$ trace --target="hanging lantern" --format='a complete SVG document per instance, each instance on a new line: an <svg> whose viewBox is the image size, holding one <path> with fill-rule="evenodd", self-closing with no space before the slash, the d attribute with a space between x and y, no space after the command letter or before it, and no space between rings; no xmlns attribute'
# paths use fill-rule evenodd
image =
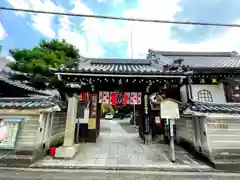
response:
<svg viewBox="0 0 240 180"><path fill-rule="evenodd" d="M165 82L163 89L167 89L167 84Z"/></svg>
<svg viewBox="0 0 240 180"><path fill-rule="evenodd" d="M200 81L201 84L204 84L205 83L205 79L202 78Z"/></svg>
<svg viewBox="0 0 240 180"><path fill-rule="evenodd" d="M234 94L233 96L237 98L240 96L239 94Z"/></svg>
<svg viewBox="0 0 240 180"><path fill-rule="evenodd" d="M217 83L217 79L213 78L215 79L212 79L212 83L215 84Z"/></svg>
<svg viewBox="0 0 240 180"><path fill-rule="evenodd" d="M93 91L95 91L95 89L94 85L91 85L92 92Z"/></svg>
<svg viewBox="0 0 240 180"><path fill-rule="evenodd" d="M80 99L85 102L87 99L87 93L83 88L80 96Z"/></svg>
<svg viewBox="0 0 240 180"><path fill-rule="evenodd" d="M121 84L122 86L122 80L120 78L118 82L120 86Z"/></svg>
<svg viewBox="0 0 240 180"><path fill-rule="evenodd" d="M239 90L239 86L235 86L235 90Z"/></svg>

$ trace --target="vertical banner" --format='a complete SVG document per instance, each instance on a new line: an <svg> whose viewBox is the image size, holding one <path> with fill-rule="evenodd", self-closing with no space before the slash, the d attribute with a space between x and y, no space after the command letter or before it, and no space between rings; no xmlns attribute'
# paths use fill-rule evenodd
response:
<svg viewBox="0 0 240 180"><path fill-rule="evenodd" d="M131 92L130 95L130 104L133 105L137 105L141 104L141 93L139 92Z"/></svg>
<svg viewBox="0 0 240 180"><path fill-rule="evenodd" d="M99 103L104 103L109 104L110 102L110 92L104 91L100 91L99 94Z"/></svg>
<svg viewBox="0 0 240 180"><path fill-rule="evenodd" d="M124 101L124 93L122 92L116 92L116 105L118 106L122 106Z"/></svg>
<svg viewBox="0 0 240 180"><path fill-rule="evenodd" d="M142 94L143 93L139 92L137 94L137 104L140 105L141 103Z"/></svg>
<svg viewBox="0 0 240 180"><path fill-rule="evenodd" d="M136 105L137 103L137 92L131 92L130 101L131 106L132 105Z"/></svg>
<svg viewBox="0 0 240 180"><path fill-rule="evenodd" d="M81 97L79 97L83 100L81 101L85 101L83 102L87 101L87 92L84 90L82 90L81 95Z"/></svg>
<svg viewBox="0 0 240 180"><path fill-rule="evenodd" d="M130 104L129 101L130 93L128 92L124 92L124 104L123 102L124 105L129 104Z"/></svg>
<svg viewBox="0 0 240 180"><path fill-rule="evenodd" d="M102 103L103 96L103 92L101 91L99 91L99 98L98 102L101 103Z"/></svg>
<svg viewBox="0 0 240 180"><path fill-rule="evenodd" d="M99 94L99 103L103 103L110 104L114 105L121 106L128 104L135 105L139 105L143 102L141 102L142 94L141 92L114 92L100 91Z"/></svg>
<svg viewBox="0 0 240 180"><path fill-rule="evenodd" d="M117 103L117 96L116 92L111 92L111 103L112 105L116 105Z"/></svg>

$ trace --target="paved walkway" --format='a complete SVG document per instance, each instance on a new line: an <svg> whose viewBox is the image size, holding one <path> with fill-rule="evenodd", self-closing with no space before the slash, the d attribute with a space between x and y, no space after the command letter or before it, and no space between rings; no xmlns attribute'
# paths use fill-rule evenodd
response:
<svg viewBox="0 0 240 180"><path fill-rule="evenodd" d="M45 157L45 159L39 161L32 165L32 167L55 167L62 168L60 167L73 168L85 168L89 167L96 168L113 168L111 169L120 168L134 169L145 168L153 168L157 169L166 168L166 167L171 169L175 168L184 168L190 170L194 168L198 169L213 170L210 167L196 160L189 154L183 149L177 146L176 149L176 161L174 164L171 162L168 145L158 144L144 145L138 136L137 129L131 126L128 120L101 120L101 129L100 136L97 140L97 143L93 143L79 144L79 151L75 157L71 160L63 160L53 159L50 157Z"/></svg>

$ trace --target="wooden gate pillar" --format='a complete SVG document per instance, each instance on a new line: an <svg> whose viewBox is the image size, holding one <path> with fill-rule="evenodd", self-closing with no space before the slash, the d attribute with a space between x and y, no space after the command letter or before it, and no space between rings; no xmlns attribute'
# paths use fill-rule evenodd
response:
<svg viewBox="0 0 240 180"><path fill-rule="evenodd" d="M97 108L98 104L97 93L93 92L95 93L91 93L89 96L90 103L89 110L88 129L88 142L96 142L97 136Z"/></svg>
<svg viewBox="0 0 240 180"><path fill-rule="evenodd" d="M96 120L96 124L97 136L99 136L100 132L100 126L101 112L101 103L99 103L99 91L97 91L97 109Z"/></svg>
<svg viewBox="0 0 240 180"><path fill-rule="evenodd" d="M148 96L149 98L149 87L150 89L149 85L146 89L146 91L144 95L144 117L145 115L144 120L144 140L145 144L151 144L152 140L151 132L150 119L149 115L148 102L149 104L148 100L149 102Z"/></svg>

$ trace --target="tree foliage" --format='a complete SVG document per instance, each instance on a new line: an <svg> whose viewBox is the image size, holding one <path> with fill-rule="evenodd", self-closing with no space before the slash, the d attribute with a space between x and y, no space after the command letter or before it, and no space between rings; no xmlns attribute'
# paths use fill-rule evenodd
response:
<svg viewBox="0 0 240 180"><path fill-rule="evenodd" d="M55 87L57 81L55 77L53 72L51 72L50 68L59 68L63 63L67 67L75 67L80 57L77 48L63 40L52 39L54 40L48 41L42 40L39 45L34 47L30 49L16 49L10 50L10 54L16 60L8 64L8 67L16 73L11 73L12 79L17 80L26 81L32 86L39 89L51 88Z"/></svg>
<svg viewBox="0 0 240 180"><path fill-rule="evenodd" d="M104 103L102 103L101 106L101 110L103 115L107 114L105 113L110 113L114 114L115 112L115 111L112 105Z"/></svg>

